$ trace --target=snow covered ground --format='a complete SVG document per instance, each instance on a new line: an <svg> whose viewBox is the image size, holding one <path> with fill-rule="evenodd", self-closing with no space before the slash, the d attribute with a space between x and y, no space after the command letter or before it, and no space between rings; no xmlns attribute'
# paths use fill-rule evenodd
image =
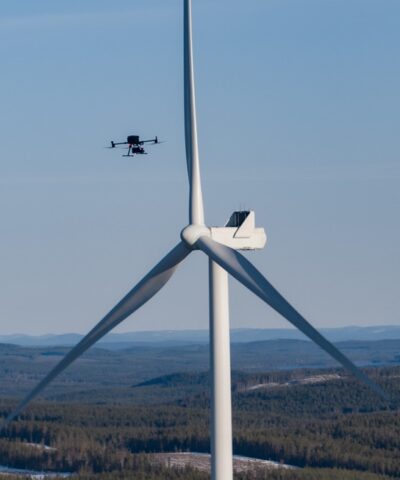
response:
<svg viewBox="0 0 400 480"><path fill-rule="evenodd" d="M183 468L189 466L202 471L210 472L210 454L193 452L175 452L169 453L152 454L154 461L172 467L179 467ZM274 469L278 468L291 469L297 468L297 467L268 460L247 457L239 456L233 456L233 465L234 471L239 472L245 471L257 468L263 468Z"/></svg>
<svg viewBox="0 0 400 480"><path fill-rule="evenodd" d="M343 378L339 374L333 373L335 374L324 374L316 375L299 379L294 379L287 382L282 383L272 382L259 384L250 386L244 390L249 391L260 389L268 389L278 387L288 387L296 385L301 385L323 383L337 380Z"/></svg>
<svg viewBox="0 0 400 480"><path fill-rule="evenodd" d="M11 468L6 466L0 465L0 474L7 475L11 477L19 475L19 476L23 475L31 479L40 480L38 479L62 478L66 478L72 475L70 473L52 472L41 472L27 469L23 469Z"/></svg>

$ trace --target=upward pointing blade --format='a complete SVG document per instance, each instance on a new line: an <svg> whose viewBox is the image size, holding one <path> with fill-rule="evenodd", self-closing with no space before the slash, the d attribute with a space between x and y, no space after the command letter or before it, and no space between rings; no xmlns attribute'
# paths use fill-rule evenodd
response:
<svg viewBox="0 0 400 480"><path fill-rule="evenodd" d="M187 165L190 191L189 206L189 224L204 224L204 216L198 151L197 128L195 93L192 42L191 0L184 0L184 103L185 125L185 141Z"/></svg>
<svg viewBox="0 0 400 480"><path fill-rule="evenodd" d="M53 380L64 370L87 350L91 346L150 299L166 284L173 274L178 264L191 252L182 241L177 246L168 253L136 286L70 351L48 374L19 404L16 408L7 418L5 422L2 426L3 428L14 418Z"/></svg>
<svg viewBox="0 0 400 480"><path fill-rule="evenodd" d="M332 344L326 339L293 308L284 298L252 264L242 255L238 252L224 245L218 243L207 237L203 236L197 241L196 246L202 250L206 254L240 282L279 313L332 357L336 360L365 384L383 398L387 400L387 396L381 388L359 369L344 355Z"/></svg>

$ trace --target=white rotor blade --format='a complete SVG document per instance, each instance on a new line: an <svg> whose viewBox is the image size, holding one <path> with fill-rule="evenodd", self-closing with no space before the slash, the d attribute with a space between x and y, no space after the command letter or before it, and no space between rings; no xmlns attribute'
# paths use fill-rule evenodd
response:
<svg viewBox="0 0 400 480"><path fill-rule="evenodd" d="M185 141L187 165L190 191L189 210L189 224L204 224L204 215L199 162L197 132L196 106L195 99L194 71L193 64L192 37L191 0L184 0L184 103L185 125Z"/></svg>
<svg viewBox="0 0 400 480"><path fill-rule="evenodd" d="M385 392L374 382L356 366L331 343L326 339L292 307L284 298L252 264L240 253L207 237L203 236L197 241L196 246L245 286L265 302L279 313L332 357L341 364L365 384L383 398L387 399Z"/></svg>
<svg viewBox="0 0 400 480"><path fill-rule="evenodd" d="M145 303L155 295L170 279L179 263L189 254L191 250L187 248L183 242L181 242L173 249L108 313L76 346L75 346L19 404L16 408L7 418L3 428L16 416L55 378L91 346Z"/></svg>

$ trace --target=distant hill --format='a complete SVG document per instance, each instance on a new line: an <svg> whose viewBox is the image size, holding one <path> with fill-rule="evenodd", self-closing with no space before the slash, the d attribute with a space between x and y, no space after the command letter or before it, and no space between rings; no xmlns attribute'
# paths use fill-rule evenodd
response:
<svg viewBox="0 0 400 480"><path fill-rule="evenodd" d="M208 343L208 330L165 330L163 331L146 331L109 334L97 344L103 348L115 350L128 348L137 345L160 346L168 346L199 345ZM352 326L337 328L324 328L320 329L323 335L333 342L348 341L373 341L389 339L400 339L400 326L388 325L390 326L374 326L364 327ZM39 336L25 335L0 335L0 343L5 343L23 346L69 346L74 345L83 338L83 335L72 333L58 335L48 334ZM245 343L259 341L283 339L302 340L307 339L300 332L294 329L253 329L252 328L231 329L231 343Z"/></svg>
<svg viewBox="0 0 400 480"><path fill-rule="evenodd" d="M113 400L118 390L118 399L134 402L150 401L158 402L162 393L163 401L167 401L164 392L165 388L171 389L168 394L171 399L181 395L183 391L200 392L209 381L209 345L182 345L176 346L137 344L125 349L114 349L94 347L89 350L55 380L43 394L45 398L83 402ZM299 370L319 371L339 367L337 363L318 347L309 341L290 339L277 339L232 344L232 383L246 383L242 376L254 375L254 383L264 383L255 379L259 373L276 372L281 375L288 371ZM9 344L0 344L0 375L1 397L19 397L37 384L63 356L69 350L70 346L20 346ZM372 341L356 341L352 340L336 343L339 349L359 366L370 367L396 367L400 365L400 339Z"/></svg>

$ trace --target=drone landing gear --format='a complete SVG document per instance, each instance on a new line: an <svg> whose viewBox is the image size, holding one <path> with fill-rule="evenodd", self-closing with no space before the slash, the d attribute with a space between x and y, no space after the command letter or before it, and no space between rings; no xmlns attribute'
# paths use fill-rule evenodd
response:
<svg viewBox="0 0 400 480"><path fill-rule="evenodd" d="M144 148L140 146L130 145L129 145L127 154L122 156L127 157L132 157L136 154L147 154L144 149Z"/></svg>

